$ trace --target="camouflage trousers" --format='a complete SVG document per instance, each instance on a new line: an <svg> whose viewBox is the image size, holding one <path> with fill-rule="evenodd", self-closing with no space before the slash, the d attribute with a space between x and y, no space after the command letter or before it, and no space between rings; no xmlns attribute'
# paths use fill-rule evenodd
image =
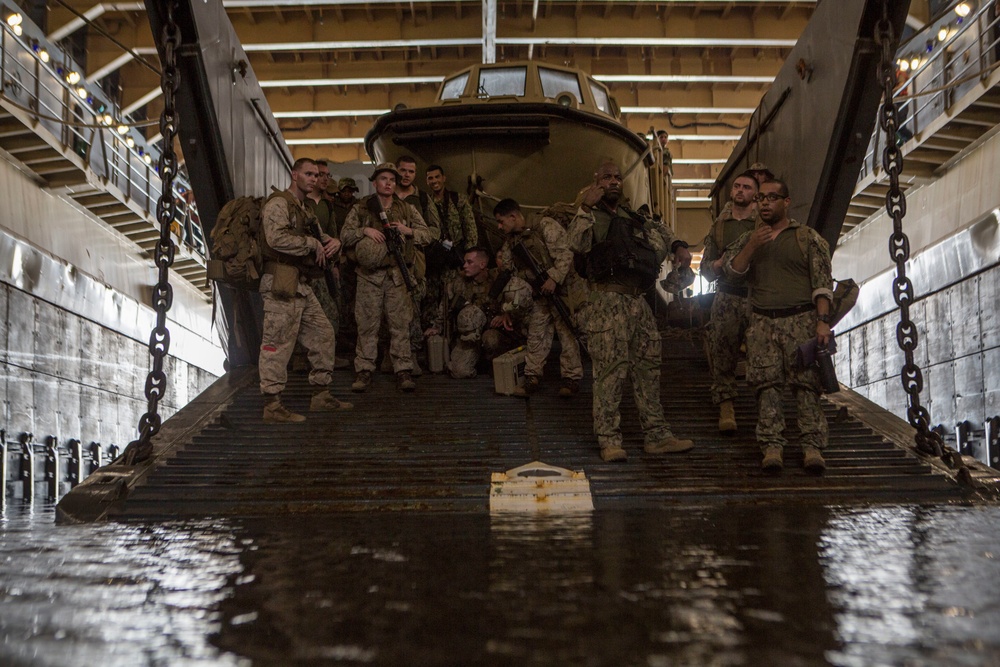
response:
<svg viewBox="0 0 1000 667"><path fill-rule="evenodd" d="M528 321L528 330L525 366L525 375L541 377L545 363L551 349L554 334L558 334L561 346L560 363L560 375L564 378L578 380L584 377L579 345L571 330L544 296L537 296L535 300Z"/></svg>
<svg viewBox="0 0 1000 667"><path fill-rule="evenodd" d="M264 316L262 341L258 364L261 393L267 395L279 394L287 383L287 366L297 340L306 348L311 368L309 379L311 384L325 386L331 383L334 366L334 347L335 333L314 293L306 287L306 294L299 294L289 299L280 299L273 296L269 290L262 293Z"/></svg>
<svg viewBox="0 0 1000 667"><path fill-rule="evenodd" d="M324 279L318 279L311 282L310 286L334 330L335 334L339 332L340 314L340 307L338 301L331 295Z"/></svg>
<svg viewBox="0 0 1000 667"><path fill-rule="evenodd" d="M774 445L783 447L788 443L783 434L785 423L782 397L784 386L791 386L797 405L797 423L801 436L801 446L825 447L828 439L828 425L820 403L821 388L817 368L799 369L796 362L796 348L816 336L816 313L812 310L793 316L774 319L753 313L747 336L748 364L747 379L756 393L759 413L755 436L762 449Z"/></svg>
<svg viewBox="0 0 1000 667"><path fill-rule="evenodd" d="M339 312L344 315L339 322L340 326L337 331L339 341L342 347L346 345L352 346L356 343L357 333L356 318L352 315L355 311L357 284L357 263L348 260L340 263L340 287Z"/></svg>
<svg viewBox="0 0 1000 667"><path fill-rule="evenodd" d="M412 303L399 271L393 268L370 271L358 272L357 289L355 313L358 333L356 349L355 370L373 372L378 351L379 331L383 316L387 319L390 340L389 350L394 372L413 370L409 336L409 330L412 318Z"/></svg>
<svg viewBox="0 0 1000 667"><path fill-rule="evenodd" d="M708 331L708 349L712 380L711 392L713 403L717 405L725 401L734 399L738 394L736 387L735 371L739 360L740 346L744 341L749 323L751 310L747 298L718 291L715 295L711 312L711 320Z"/></svg>
<svg viewBox="0 0 1000 667"><path fill-rule="evenodd" d="M451 377L457 379L468 379L476 377L477 373L476 367L481 357L485 357L488 361L521 344L516 332L492 328L486 328L489 322L485 313L477 306L471 304L464 307L458 318L459 322L475 322L479 324L474 331L463 331L461 324L457 332L458 338L449 355L448 371ZM467 314L473 310L479 317L471 317Z"/></svg>
<svg viewBox="0 0 1000 667"><path fill-rule="evenodd" d="M626 378L630 379L646 444L656 444L672 434L664 418L660 397L661 340L651 310L644 297L596 291L591 293L590 304L584 324L588 337L588 348L593 364L593 414L595 434L602 448L622 446L619 407Z"/></svg>

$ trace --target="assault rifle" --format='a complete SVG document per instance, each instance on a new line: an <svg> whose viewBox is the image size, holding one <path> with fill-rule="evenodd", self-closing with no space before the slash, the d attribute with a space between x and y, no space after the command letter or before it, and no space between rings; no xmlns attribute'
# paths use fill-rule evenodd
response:
<svg viewBox="0 0 1000 667"><path fill-rule="evenodd" d="M548 278L547 272L527 248L522 241L517 241L512 246L512 251L515 259L528 268L534 274L535 278L531 283L533 290L545 296L582 347L584 346L582 337L572 321L572 317L566 304L558 294L554 293L548 294L542 293L541 288Z"/></svg>
<svg viewBox="0 0 1000 667"><path fill-rule="evenodd" d="M335 266L332 258L328 258L323 270L323 275L326 286L331 298L336 301L338 299L339 287L337 280L333 273ZM313 236L322 244L323 242L323 233L317 218L312 217L308 226Z"/></svg>
<svg viewBox="0 0 1000 667"><path fill-rule="evenodd" d="M399 269L408 292L412 292L415 288L415 283L407 267L404 256L404 247L405 242L401 233L395 228L390 226L386 212L382 207L376 194L368 199L368 207L371 213L377 215L381 222L387 248L394 258Z"/></svg>

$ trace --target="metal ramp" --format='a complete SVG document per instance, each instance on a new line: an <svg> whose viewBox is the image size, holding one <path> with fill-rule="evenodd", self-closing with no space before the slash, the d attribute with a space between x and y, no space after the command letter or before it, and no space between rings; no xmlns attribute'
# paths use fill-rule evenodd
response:
<svg viewBox="0 0 1000 667"><path fill-rule="evenodd" d="M230 374L164 424L153 459L132 469L114 466L103 467L68 494L58 506L65 520L136 520L205 516L245 516L368 511L488 511L491 474L534 461L587 472L595 508L652 507L712 503L785 501L835 503L921 502L966 499L969 494L938 461L926 461L853 417L859 402L849 409L827 402L831 434L827 473L819 478L803 473L800 452L790 448L783 475L767 476L759 470L759 453L753 439L754 405L748 391L736 403L741 432L730 438L716 432L716 412L709 399L707 362L695 343L673 341L662 370L663 400L674 432L697 440L693 452L671 456L644 455L634 404L627 396L622 405L628 463L607 465L600 461L592 434L590 381L574 399L560 399L555 392L557 378L547 378L546 390L528 400L494 395L489 377L467 381L424 375L414 395L398 393L392 375L378 374L370 392L352 398L356 406L352 412L312 415L301 425L264 425L260 420L263 403L253 370ZM294 374L284 397L291 409L306 410L310 392L304 373ZM336 372L333 390L347 396L352 373ZM995 489L998 472L979 466L976 475ZM890 416L902 431L907 425Z"/></svg>

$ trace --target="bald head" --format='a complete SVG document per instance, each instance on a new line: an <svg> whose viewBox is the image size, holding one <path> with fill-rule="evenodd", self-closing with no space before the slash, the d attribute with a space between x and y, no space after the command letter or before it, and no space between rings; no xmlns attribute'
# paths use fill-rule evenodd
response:
<svg viewBox="0 0 1000 667"><path fill-rule="evenodd" d="M622 193L622 175L619 167L614 161L606 161L599 166L594 176L595 185L603 189L602 200L612 207L616 207Z"/></svg>

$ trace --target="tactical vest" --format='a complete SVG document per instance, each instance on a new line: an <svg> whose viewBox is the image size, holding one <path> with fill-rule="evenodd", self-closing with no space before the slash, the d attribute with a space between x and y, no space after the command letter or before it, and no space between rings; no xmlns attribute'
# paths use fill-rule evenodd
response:
<svg viewBox="0 0 1000 667"><path fill-rule="evenodd" d="M286 190L272 192L265 200L261 208L262 212L270 201L276 198L281 198L286 201L288 219L293 234L304 237L315 237L318 230L318 222L315 216L305 208L296 197ZM311 252L301 256L282 253L271 248L266 239L266 234L260 233L263 260L297 267L309 278L317 278L323 276L323 269L317 266L315 260L315 254Z"/></svg>
<svg viewBox="0 0 1000 667"><path fill-rule="evenodd" d="M384 229L382 221L376 212L382 207L377 194L373 194L359 200L362 205L359 208L361 227L371 227L381 231ZM389 221L399 221L411 227L406 202L394 194L392 203L385 213ZM413 266L415 254L415 248L412 237L402 236L403 244L403 257L407 266ZM390 252L387 261L389 265L396 265L395 259Z"/></svg>
<svg viewBox="0 0 1000 667"><path fill-rule="evenodd" d="M595 243L586 256L586 267L587 277L591 282L619 284L645 290L652 286L659 275L660 266L655 249L650 241L645 225L646 221L639 215L623 207L618 208L626 215L616 214L611 220L606 234L603 240L597 239L595 230Z"/></svg>
<svg viewBox="0 0 1000 667"><path fill-rule="evenodd" d="M554 266L554 262L545 243L540 229L526 229L511 240L512 244L521 242L538 263L542 270L546 270ZM514 264L518 270L529 284L536 282L539 278L517 253L513 253Z"/></svg>

